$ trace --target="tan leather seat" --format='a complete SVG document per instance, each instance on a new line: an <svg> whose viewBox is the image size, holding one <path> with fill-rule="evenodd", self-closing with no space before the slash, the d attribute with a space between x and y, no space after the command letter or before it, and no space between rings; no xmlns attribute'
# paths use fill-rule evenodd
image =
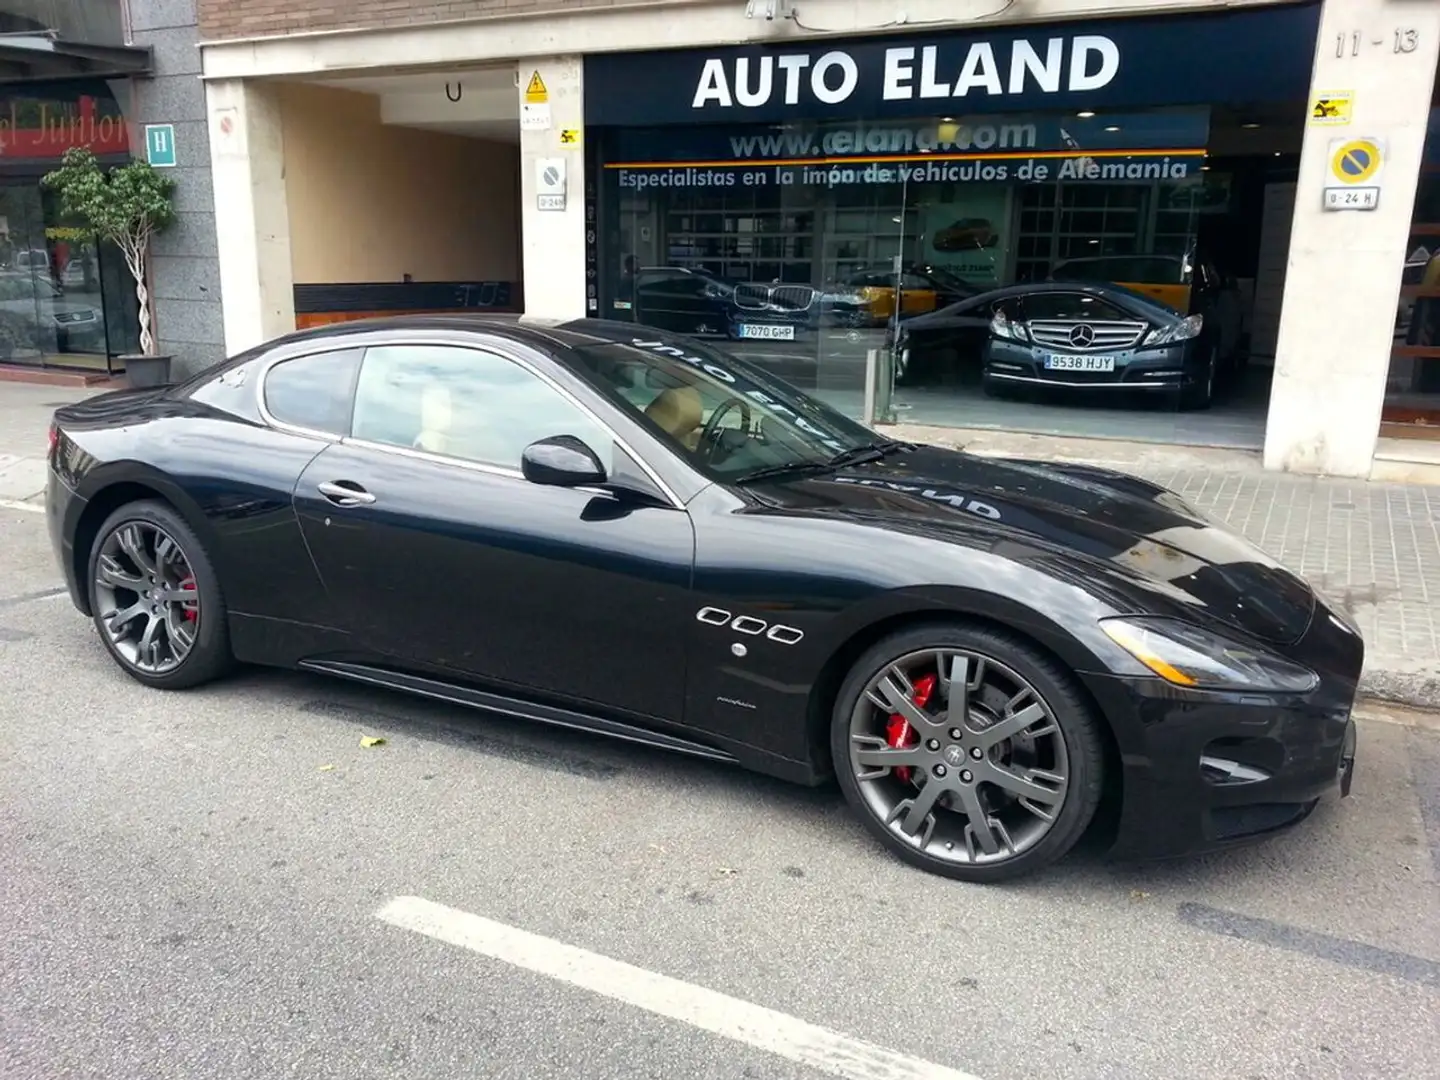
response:
<svg viewBox="0 0 1440 1080"><path fill-rule="evenodd" d="M699 392L692 387L687 386L668 389L659 394L646 408L645 415L688 448L693 450L698 442L699 432L703 419L703 406Z"/></svg>

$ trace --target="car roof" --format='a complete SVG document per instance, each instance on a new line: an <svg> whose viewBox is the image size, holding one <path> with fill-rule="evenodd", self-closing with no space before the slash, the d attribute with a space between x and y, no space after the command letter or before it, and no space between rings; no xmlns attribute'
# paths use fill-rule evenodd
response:
<svg viewBox="0 0 1440 1080"><path fill-rule="evenodd" d="M350 336L387 331L420 330L462 332L494 335L549 350L607 343L627 343L634 332L632 323L590 318L570 319L550 319L511 313L458 312L379 316L324 325L297 331L266 343L266 350L279 345L314 340L341 340Z"/></svg>

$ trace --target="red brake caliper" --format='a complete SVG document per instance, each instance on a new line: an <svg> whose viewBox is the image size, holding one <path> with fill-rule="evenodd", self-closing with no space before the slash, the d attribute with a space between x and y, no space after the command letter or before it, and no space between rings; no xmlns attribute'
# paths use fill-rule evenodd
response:
<svg viewBox="0 0 1440 1080"><path fill-rule="evenodd" d="M919 736L907 720L899 714L891 714L886 727L886 736L888 745L893 748L901 748L915 745L919 740ZM915 680L912 701L918 708L925 709L937 683L937 675L927 674ZM912 768L908 766L899 766L894 769L894 775L903 783L907 783L911 780Z"/></svg>
<svg viewBox="0 0 1440 1080"><path fill-rule="evenodd" d="M183 616L186 621L196 621L198 614L198 594L195 599L186 601L184 605ZM183 591L192 593L196 592L196 583L194 577L188 577L179 584L179 588Z"/></svg>

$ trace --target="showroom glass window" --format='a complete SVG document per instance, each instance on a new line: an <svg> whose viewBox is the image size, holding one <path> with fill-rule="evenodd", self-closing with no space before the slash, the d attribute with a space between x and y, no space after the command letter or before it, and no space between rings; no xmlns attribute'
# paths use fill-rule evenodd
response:
<svg viewBox="0 0 1440 1080"><path fill-rule="evenodd" d="M57 195L39 182L72 146L91 148L105 167L130 161L130 135L126 120L129 86L125 80L94 79L12 84L0 88L0 363L106 371L119 370L113 358L138 350L138 307L134 286L121 254L111 245L97 242L60 217ZM66 15L90 27L84 40L105 41L104 5L94 5L88 15L78 9ZM15 21L24 15L11 5L9 30L34 30Z"/></svg>
<svg viewBox="0 0 1440 1080"><path fill-rule="evenodd" d="M1440 423L1440 75L1437 75L1403 272L1382 422L1381 435L1408 437L1429 436Z"/></svg>
<svg viewBox="0 0 1440 1080"><path fill-rule="evenodd" d="M1095 260L1125 258L1126 285L1147 287L1177 306L1187 306L1197 236L1203 216L1224 210L1226 188L1202 171L1209 113L1201 108L1088 118L1034 115L959 121L935 115L904 122L698 128L689 131L616 129L599 133L602 242L598 315L715 340L855 416L860 410L867 353L886 348L897 322L926 314L989 288L1048 279L1060 267L1079 277L1112 272L1086 266ZM1126 128L1134 128L1135 159L1055 162L1047 156L1073 141L1124 147ZM856 154L854 165L768 164L835 146L840 135L852 145L886 141L883 153ZM977 141L997 148L994 161L954 160L916 148ZM940 370L948 385L978 383L978 356L962 355ZM688 168L684 158L734 160L724 168ZM974 395L962 408L988 413L995 407ZM1170 160L1151 150L1194 148ZM1071 178L1054 179L1063 166Z"/></svg>
<svg viewBox="0 0 1440 1080"><path fill-rule="evenodd" d="M368 348L356 387L352 434L355 439L387 446L420 451L519 472L524 449L535 441L563 434L578 437L594 451L608 472L613 466L613 439L588 414L546 381L519 363L483 350L453 346L413 344Z"/></svg>

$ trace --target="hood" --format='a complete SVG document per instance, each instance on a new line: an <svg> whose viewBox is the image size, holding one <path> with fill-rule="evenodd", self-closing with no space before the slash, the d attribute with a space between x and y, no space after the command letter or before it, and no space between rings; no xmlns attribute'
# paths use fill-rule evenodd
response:
<svg viewBox="0 0 1440 1080"><path fill-rule="evenodd" d="M1006 539L1028 541L1046 554L1058 549L1098 564L1140 587L1259 638L1276 643L1294 642L1307 630L1316 602L1311 588L1243 538L1203 516L1174 493L1141 479L1089 466L985 458L935 447L918 448L831 475L809 476L765 488L766 501L790 511L835 513L869 521L887 519L952 528L961 524L993 531Z"/></svg>

